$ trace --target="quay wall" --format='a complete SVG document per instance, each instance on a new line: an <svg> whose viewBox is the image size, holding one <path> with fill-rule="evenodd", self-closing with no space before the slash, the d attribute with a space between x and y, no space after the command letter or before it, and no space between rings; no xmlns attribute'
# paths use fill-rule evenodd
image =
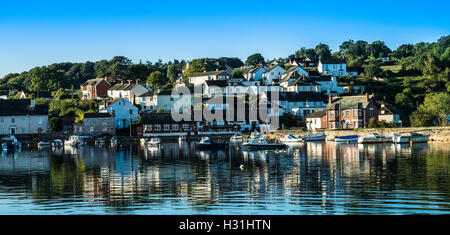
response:
<svg viewBox="0 0 450 235"><path fill-rule="evenodd" d="M378 133L384 135L390 135L394 133L411 132L418 132L422 134L429 134L430 136L429 141L437 142L450 143L450 127L421 127L419 128L374 128L376 129L369 128L365 129L345 130L326 130L318 131L326 134L328 139L337 136L354 135L358 135L362 136L366 135L370 133ZM289 134L296 136L303 136L312 131L292 130L279 130L273 133L269 133L266 135L270 138L279 138Z"/></svg>

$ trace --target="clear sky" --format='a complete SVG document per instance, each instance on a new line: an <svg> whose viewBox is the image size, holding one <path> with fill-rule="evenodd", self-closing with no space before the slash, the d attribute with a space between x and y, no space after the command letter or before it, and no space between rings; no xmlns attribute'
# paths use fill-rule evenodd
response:
<svg viewBox="0 0 450 235"><path fill-rule="evenodd" d="M185 60L204 57L238 57L245 61L246 57L258 51L266 58L286 57L302 47L313 47L321 42L329 45L332 51L336 51L342 42L349 39L369 41L382 40L393 50L403 43L429 42L436 41L439 37L450 34L450 0L408 1L389 1L385 0L371 1L269 1L180 1L136 1L96 0L35 1L1 1L0 6L0 78L9 73L22 72L37 66L42 66L60 62L82 62L109 59L117 55L126 56L135 62L161 59L165 61L176 59Z"/></svg>

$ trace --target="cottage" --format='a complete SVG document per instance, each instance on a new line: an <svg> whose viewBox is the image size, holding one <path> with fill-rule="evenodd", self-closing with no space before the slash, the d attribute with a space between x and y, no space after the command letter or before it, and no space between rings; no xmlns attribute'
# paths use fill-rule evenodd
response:
<svg viewBox="0 0 450 235"><path fill-rule="evenodd" d="M22 99L6 100L0 99L0 135L13 134L31 134L44 133L49 131L48 110L48 105L36 105L34 99Z"/></svg>
<svg viewBox="0 0 450 235"><path fill-rule="evenodd" d="M338 84L337 80L335 76L326 75L322 75L320 76L313 76L309 77L309 79L316 83L317 83L321 86L320 87L319 91L328 93L327 94L327 95L336 94L343 94L344 92L344 87L338 86Z"/></svg>
<svg viewBox="0 0 450 235"><path fill-rule="evenodd" d="M106 76L105 78L101 78L91 79L87 81L82 85L81 84L82 98L83 100L92 99L100 99L104 98L108 96L108 90L111 86L112 85L108 82Z"/></svg>
<svg viewBox="0 0 450 235"><path fill-rule="evenodd" d="M327 107L327 129L339 129L360 128L367 127L370 119L374 118L378 120L379 111L377 107L375 99L373 94L368 96L367 92L364 96L359 96L329 97L329 103Z"/></svg>
<svg viewBox="0 0 450 235"><path fill-rule="evenodd" d="M84 122L80 124L74 124L74 134L83 135L99 136L110 135L115 135L115 121L113 113L84 113Z"/></svg>
<svg viewBox="0 0 450 235"><path fill-rule="evenodd" d="M384 121L388 123L393 123L397 125L400 125L401 121L402 123L400 116L400 111L394 107L388 107L384 105L386 104L381 104L381 107L379 111L378 120L380 121Z"/></svg>
<svg viewBox="0 0 450 235"><path fill-rule="evenodd" d="M248 81L260 81L262 78L264 72L266 72L266 68L262 65L258 65L248 71L244 76L247 80Z"/></svg>
<svg viewBox="0 0 450 235"><path fill-rule="evenodd" d="M110 88L108 90L108 96L114 99L124 98L125 99L130 103L134 103L136 97L143 94L149 92L147 91L151 91L151 88L147 88L139 84L139 80L134 83L130 80L129 79L127 84L122 81L121 83L116 84Z"/></svg>
<svg viewBox="0 0 450 235"><path fill-rule="evenodd" d="M284 88L285 91L297 92L306 91L310 91L319 92L320 90L320 84L319 84L308 78L304 75L302 75L298 74L294 69L288 76L285 76L280 85Z"/></svg>
<svg viewBox="0 0 450 235"><path fill-rule="evenodd" d="M327 125L327 121L326 116L327 111L325 110L320 110L322 111L318 111L314 112L307 117L306 120L306 124L307 130L314 131L321 129L326 129Z"/></svg>
<svg viewBox="0 0 450 235"><path fill-rule="evenodd" d="M323 59L323 58L319 60L318 66L317 68L319 73L326 75L339 76L347 76L346 64L345 60L337 58L329 58Z"/></svg>
<svg viewBox="0 0 450 235"><path fill-rule="evenodd" d="M287 71L279 65L277 64L266 69L266 70L262 75L263 80L265 85L273 85L278 83L281 75Z"/></svg>
<svg viewBox="0 0 450 235"><path fill-rule="evenodd" d="M307 91L303 92L279 92L279 100L277 104L282 108L285 112L293 114L303 119L307 117L310 114L317 111L325 110L326 108L327 96L322 93L316 92L310 92ZM284 114L280 111L280 115Z"/></svg>
<svg viewBox="0 0 450 235"><path fill-rule="evenodd" d="M191 83L195 86L202 84L206 81L211 80L227 80L231 79L232 75L232 74L229 73L229 70L225 71L226 70L219 70L215 71L206 72L198 73L192 73L190 77L189 78L189 83Z"/></svg>
<svg viewBox="0 0 450 235"><path fill-rule="evenodd" d="M116 129L120 129L129 127L130 123L130 119L132 123L138 120L138 108L124 98L120 98L112 101L109 105L107 104L103 104L99 105L100 112L105 113L114 113L114 117L115 127ZM104 102L107 103L106 99Z"/></svg>
<svg viewBox="0 0 450 235"><path fill-rule="evenodd" d="M299 58L290 57L288 63L290 65L294 65L302 67L314 67L317 65L311 59L307 58L303 59Z"/></svg>

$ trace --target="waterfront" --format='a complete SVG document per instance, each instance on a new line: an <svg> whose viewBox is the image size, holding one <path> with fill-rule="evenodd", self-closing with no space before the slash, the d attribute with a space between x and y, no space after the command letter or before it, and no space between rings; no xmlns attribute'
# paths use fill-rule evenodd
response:
<svg viewBox="0 0 450 235"><path fill-rule="evenodd" d="M192 143L163 143L163 149L148 150L137 145L128 145L124 147L113 147L85 146L78 148L54 151L50 148L25 150L15 153L2 153L0 160L0 214L218 214L309 214L313 215L366 214L450 214L450 144L415 144L411 147L407 145L381 144L362 145L358 144L338 144L327 142L311 142L289 148L285 151L245 151L238 145L231 145L227 150L209 151L197 151Z"/></svg>

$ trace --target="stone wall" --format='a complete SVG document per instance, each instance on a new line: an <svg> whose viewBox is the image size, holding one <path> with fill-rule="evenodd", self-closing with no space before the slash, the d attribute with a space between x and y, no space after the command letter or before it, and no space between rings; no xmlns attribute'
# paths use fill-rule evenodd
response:
<svg viewBox="0 0 450 235"><path fill-rule="evenodd" d="M423 127L421 128L384 128L370 129L344 130L330 130L318 131L326 134L327 138L332 138L336 136L353 135L358 135L362 136L366 135L370 133L378 133L384 135L390 135L394 133L411 132L418 132L422 134L430 134L430 141L450 143L450 127ZM306 135L310 131L292 130L279 130L267 136L271 138L278 137L276 138L283 137L288 134L291 134L295 136L301 136Z"/></svg>

